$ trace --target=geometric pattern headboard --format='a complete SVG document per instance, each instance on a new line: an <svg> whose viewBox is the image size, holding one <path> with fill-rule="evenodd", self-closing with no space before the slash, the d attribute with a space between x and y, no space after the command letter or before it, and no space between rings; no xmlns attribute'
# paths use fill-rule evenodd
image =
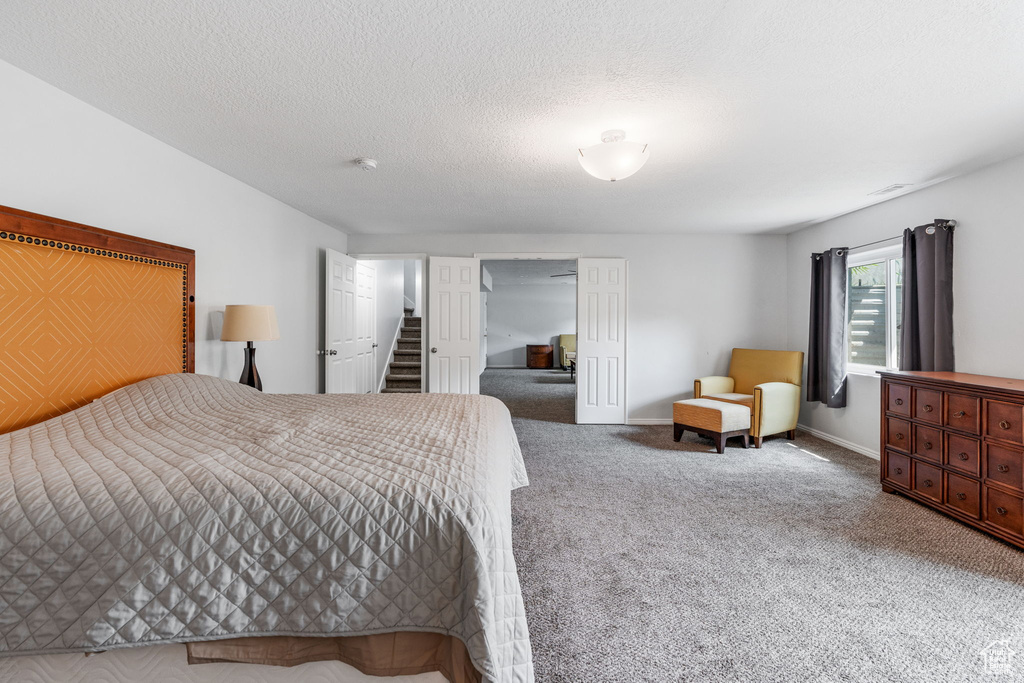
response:
<svg viewBox="0 0 1024 683"><path fill-rule="evenodd" d="M194 371L194 251L0 206L0 434L19 429L79 407L115 389L152 376Z"/></svg>

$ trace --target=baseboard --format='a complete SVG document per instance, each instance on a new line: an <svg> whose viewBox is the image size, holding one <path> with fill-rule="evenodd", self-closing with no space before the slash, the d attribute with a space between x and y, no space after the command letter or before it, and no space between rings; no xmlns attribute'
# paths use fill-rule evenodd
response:
<svg viewBox="0 0 1024 683"><path fill-rule="evenodd" d="M798 424L798 429L814 436L822 439L876 460L880 460L880 456L878 452L819 430Z"/></svg>
<svg viewBox="0 0 1024 683"><path fill-rule="evenodd" d="M527 366L523 365L487 365L485 369L527 369Z"/></svg>
<svg viewBox="0 0 1024 683"><path fill-rule="evenodd" d="M627 418L627 424L630 425L640 426L651 425L673 425L673 418Z"/></svg>

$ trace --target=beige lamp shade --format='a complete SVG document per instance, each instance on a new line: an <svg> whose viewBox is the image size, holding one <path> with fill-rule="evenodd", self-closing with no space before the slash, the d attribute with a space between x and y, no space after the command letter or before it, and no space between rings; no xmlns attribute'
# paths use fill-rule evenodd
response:
<svg viewBox="0 0 1024 683"><path fill-rule="evenodd" d="M225 310L221 337L221 341L266 341L279 339L279 331L274 307L269 305L226 305Z"/></svg>

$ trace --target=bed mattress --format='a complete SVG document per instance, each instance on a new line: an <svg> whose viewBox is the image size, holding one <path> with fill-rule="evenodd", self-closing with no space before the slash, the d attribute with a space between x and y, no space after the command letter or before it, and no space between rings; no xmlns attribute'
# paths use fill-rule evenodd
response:
<svg viewBox="0 0 1024 683"><path fill-rule="evenodd" d="M456 395L266 395L236 383L200 375L179 374L153 378L113 392L75 411L0 438L0 655L73 652L262 635L333 636L424 630L460 637L486 681L532 681L533 674L529 638L511 542L510 491L528 482L508 411L494 398Z"/></svg>

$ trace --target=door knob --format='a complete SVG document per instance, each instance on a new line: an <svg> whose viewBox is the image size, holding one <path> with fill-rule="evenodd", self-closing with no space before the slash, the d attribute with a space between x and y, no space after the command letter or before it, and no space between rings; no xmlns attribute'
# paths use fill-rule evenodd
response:
<svg viewBox="0 0 1024 683"><path fill-rule="evenodd" d="M378 346L378 344L377 343L373 343L372 346L372 348L377 348Z"/></svg>
<svg viewBox="0 0 1024 683"><path fill-rule="evenodd" d="M328 351L327 350L327 355L334 356L335 356L339 353L338 352L336 349L332 349Z"/></svg>
<svg viewBox="0 0 1024 683"><path fill-rule="evenodd" d="M430 349L431 353L437 353L438 349L435 347L433 347Z"/></svg>

